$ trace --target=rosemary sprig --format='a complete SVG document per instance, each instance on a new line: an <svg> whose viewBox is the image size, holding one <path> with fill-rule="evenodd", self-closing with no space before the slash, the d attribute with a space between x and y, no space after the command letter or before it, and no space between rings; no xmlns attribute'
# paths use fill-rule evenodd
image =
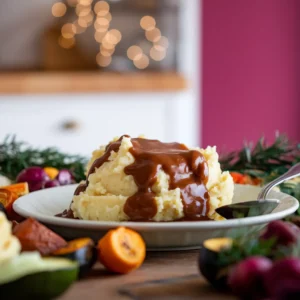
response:
<svg viewBox="0 0 300 300"><path fill-rule="evenodd" d="M69 169L73 174L77 183L85 178L84 172L87 161L87 158L77 155L71 155L60 152L57 148L51 147L43 149L39 149L28 146L26 143L17 141L15 136L7 136L0 145L0 174L5 176L14 181L19 173L21 171L25 168L32 166L38 166L43 167L50 166L59 169Z"/></svg>
<svg viewBox="0 0 300 300"><path fill-rule="evenodd" d="M300 161L300 144L293 143L284 135L277 135L274 142L268 146L264 138L262 138L254 145L251 143L245 143L244 147L240 150L228 153L220 156L220 162L223 170L236 171L240 173L249 175L253 177L262 179L265 184L285 173L289 168ZM281 191L291 195L300 200L300 182L286 182L280 185L280 189ZM300 214L300 208L297 213Z"/></svg>

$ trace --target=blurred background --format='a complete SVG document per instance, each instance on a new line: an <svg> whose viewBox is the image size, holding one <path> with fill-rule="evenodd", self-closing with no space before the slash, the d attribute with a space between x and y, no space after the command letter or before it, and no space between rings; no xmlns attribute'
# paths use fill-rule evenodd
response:
<svg viewBox="0 0 300 300"><path fill-rule="evenodd" d="M177 141L199 146L216 145L221 152L239 148L245 140L256 141L263 135L272 141L276 131L287 134L292 140L300 141L300 103L299 99L300 87L298 81L300 74L300 1L294 0L121 0L94 1L90 0L34 0L30 1L12 0L0 0L0 141L9 134L15 134L17 138L39 147L54 146L71 153L88 154L99 145L118 135L127 134L134 136L141 134L166 141Z"/></svg>

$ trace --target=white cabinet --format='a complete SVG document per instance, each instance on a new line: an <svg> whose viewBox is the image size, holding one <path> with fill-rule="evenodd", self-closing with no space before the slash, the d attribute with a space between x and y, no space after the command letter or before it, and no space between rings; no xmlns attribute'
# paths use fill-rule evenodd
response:
<svg viewBox="0 0 300 300"><path fill-rule="evenodd" d="M8 134L15 134L17 138L38 147L55 146L66 152L88 155L101 144L106 143L116 136L127 134L134 136L143 134L150 138L159 139L163 141L180 141L189 143L197 133L191 127L184 137L180 137L178 127L183 122L187 124L186 113L178 108L181 101L189 101L189 99L180 99L177 94L167 93L131 93L113 94L60 95L30 95L0 96L0 141Z"/></svg>

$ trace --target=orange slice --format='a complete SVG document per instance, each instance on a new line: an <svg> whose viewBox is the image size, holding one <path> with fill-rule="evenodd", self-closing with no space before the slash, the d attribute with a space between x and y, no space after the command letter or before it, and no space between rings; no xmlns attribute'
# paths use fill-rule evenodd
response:
<svg viewBox="0 0 300 300"><path fill-rule="evenodd" d="M145 243L141 236L136 232L130 229L123 227L119 227L119 228L111 230L98 242L98 246L99 256L100 260L105 267L111 271L118 273L124 274L129 272L140 267L144 260L146 255L146 248Z"/></svg>

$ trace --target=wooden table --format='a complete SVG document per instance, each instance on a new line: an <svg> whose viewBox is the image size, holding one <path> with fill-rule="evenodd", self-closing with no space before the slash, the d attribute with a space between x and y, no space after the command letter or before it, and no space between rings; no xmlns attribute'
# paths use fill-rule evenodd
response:
<svg viewBox="0 0 300 300"><path fill-rule="evenodd" d="M198 255L198 251L181 251L177 252L149 252L143 266L139 269L127 275L119 275L111 274L104 269L100 264L96 266L89 277L74 284L59 300L77 300L81 299L92 300L107 299L111 300L118 299L140 299L144 300L149 299L162 299L166 300L171 299L203 299L210 300L235 299L234 297L216 292L209 285L202 276L199 275L197 264Z"/></svg>

